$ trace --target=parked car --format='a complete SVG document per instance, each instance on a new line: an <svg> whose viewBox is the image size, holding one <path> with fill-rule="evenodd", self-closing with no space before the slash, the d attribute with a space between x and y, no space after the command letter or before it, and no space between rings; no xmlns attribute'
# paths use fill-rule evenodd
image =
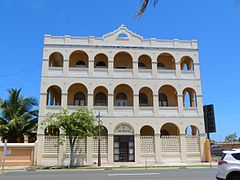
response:
<svg viewBox="0 0 240 180"><path fill-rule="evenodd" d="M240 149L231 149L233 150L229 150L223 151L223 155L221 159L218 163L218 171L216 177L219 180L240 180Z"/></svg>

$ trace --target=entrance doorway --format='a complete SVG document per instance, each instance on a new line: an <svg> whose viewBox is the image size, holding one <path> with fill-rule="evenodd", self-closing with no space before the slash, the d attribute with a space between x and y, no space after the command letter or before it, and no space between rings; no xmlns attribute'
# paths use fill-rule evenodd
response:
<svg viewBox="0 0 240 180"><path fill-rule="evenodd" d="M114 162L133 162L135 161L134 150L134 135L115 135L114 138Z"/></svg>

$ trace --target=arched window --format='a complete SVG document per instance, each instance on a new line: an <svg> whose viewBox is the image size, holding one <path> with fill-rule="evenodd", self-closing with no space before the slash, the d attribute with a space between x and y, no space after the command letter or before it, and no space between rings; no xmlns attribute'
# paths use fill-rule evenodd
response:
<svg viewBox="0 0 240 180"><path fill-rule="evenodd" d="M116 97L116 106L127 106L128 104L127 99L127 95L124 93L118 93Z"/></svg>
<svg viewBox="0 0 240 180"><path fill-rule="evenodd" d="M107 103L107 96L103 93L99 92L101 93L97 93L95 98L95 102L100 104L103 103Z"/></svg>
<svg viewBox="0 0 240 180"><path fill-rule="evenodd" d="M45 136L59 136L60 132L60 130L59 129L52 126L48 126L44 131Z"/></svg>
<svg viewBox="0 0 240 180"><path fill-rule="evenodd" d="M161 70L161 69L165 69L165 65L161 63L157 63L157 68Z"/></svg>
<svg viewBox="0 0 240 180"><path fill-rule="evenodd" d="M79 61L76 63L76 67L81 67L85 68L86 66L85 62L81 61Z"/></svg>
<svg viewBox="0 0 240 180"><path fill-rule="evenodd" d="M168 106L168 99L166 95L162 93L160 93L159 96L159 106L164 107Z"/></svg>
<svg viewBox="0 0 240 180"><path fill-rule="evenodd" d="M148 98L146 94L142 93L140 93L139 96L139 105L142 106L147 106L148 104Z"/></svg>
<svg viewBox="0 0 240 180"><path fill-rule="evenodd" d="M99 68L106 68L107 67L105 63L103 61L99 61L98 63L97 61L96 67Z"/></svg>
<svg viewBox="0 0 240 180"><path fill-rule="evenodd" d="M138 64L138 68L141 69L146 69L146 65L144 63L140 62Z"/></svg>
<svg viewBox="0 0 240 180"><path fill-rule="evenodd" d="M79 92L75 94L74 99L74 105L77 106L85 106L86 104L85 99L85 95L83 93Z"/></svg>

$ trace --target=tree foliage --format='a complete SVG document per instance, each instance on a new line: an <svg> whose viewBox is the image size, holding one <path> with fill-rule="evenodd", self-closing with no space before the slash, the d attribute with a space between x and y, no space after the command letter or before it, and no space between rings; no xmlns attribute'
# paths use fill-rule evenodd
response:
<svg viewBox="0 0 240 180"><path fill-rule="evenodd" d="M64 134L66 135L69 140L70 146L70 167L74 166L74 147L76 143L76 141L80 138L85 138L87 137L94 136L98 133L97 131L98 127L97 129L98 124L95 120L95 115L94 117L93 111L86 109L79 109L71 113L65 109L57 113L55 113L49 114L47 118L42 122L42 127L44 128L49 126L63 130Z"/></svg>
<svg viewBox="0 0 240 180"><path fill-rule="evenodd" d="M235 133L228 135L225 137L225 142L234 142L238 141L237 134Z"/></svg>
<svg viewBox="0 0 240 180"><path fill-rule="evenodd" d="M21 96L21 89L9 89L8 92L8 98L5 100L0 99L0 134L3 138L8 140L8 142L13 143L20 142L20 140L23 136L25 134L30 134L37 125L38 119L38 109L37 111L36 107L38 104L36 99L32 97L27 97Z"/></svg>

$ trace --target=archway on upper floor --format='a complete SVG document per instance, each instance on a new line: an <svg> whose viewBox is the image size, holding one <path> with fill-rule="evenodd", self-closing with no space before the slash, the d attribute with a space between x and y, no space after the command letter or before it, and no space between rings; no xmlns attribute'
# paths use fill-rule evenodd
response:
<svg viewBox="0 0 240 180"><path fill-rule="evenodd" d="M194 67L192 58L188 56L185 56L181 58L181 70L184 71L189 71L194 70Z"/></svg>
<svg viewBox="0 0 240 180"><path fill-rule="evenodd" d="M94 68L108 68L108 58L105 54L101 53L99 54L97 54L94 59Z"/></svg>
<svg viewBox="0 0 240 180"><path fill-rule="evenodd" d="M195 90L191 88L185 88L183 91L183 106L187 108L190 107L197 107L197 103L196 94Z"/></svg>
<svg viewBox="0 0 240 180"><path fill-rule="evenodd" d="M153 93L151 89L147 87L144 87L140 89L139 94L139 106L153 106Z"/></svg>
<svg viewBox="0 0 240 180"><path fill-rule="evenodd" d="M89 57L88 57L87 53L81 50L76 50L78 51L73 51L75 52L71 53L69 60L69 67L85 68L89 67L88 66Z"/></svg>
<svg viewBox="0 0 240 180"><path fill-rule="evenodd" d="M157 68L160 70L175 70L176 68L175 64L175 60L173 56L171 54L167 53L163 53L159 55L157 59Z"/></svg>
<svg viewBox="0 0 240 180"><path fill-rule="evenodd" d="M145 55L141 55L138 59L138 68L141 69L152 69L152 61L150 57L151 56Z"/></svg>
<svg viewBox="0 0 240 180"><path fill-rule="evenodd" d="M119 69L132 69L133 67L133 59L131 55L129 53L125 52L122 51L122 52L117 53L114 57L114 68Z"/></svg>
<svg viewBox="0 0 240 180"><path fill-rule="evenodd" d="M174 125L176 124L171 123L167 123L165 124L161 127L161 128L160 132L161 136L178 136L180 135L180 131L178 127L179 126Z"/></svg>
<svg viewBox="0 0 240 180"><path fill-rule="evenodd" d="M108 106L108 92L106 88L102 86L98 86L100 87L96 87L94 91L94 106Z"/></svg>
<svg viewBox="0 0 240 180"><path fill-rule="evenodd" d="M62 90L61 89L59 86L53 85L54 86L50 86L47 91L47 96L46 105L49 106L56 106L61 105Z"/></svg>
<svg viewBox="0 0 240 180"><path fill-rule="evenodd" d="M57 128L53 126L49 126L45 128L44 133L45 136L59 136L60 134L60 130Z"/></svg>
<svg viewBox="0 0 240 180"><path fill-rule="evenodd" d="M177 93L176 89L173 86L169 85L166 85L162 86L159 90L158 95L159 93L159 106L162 107L176 107L178 106Z"/></svg>
<svg viewBox="0 0 240 180"><path fill-rule="evenodd" d="M74 83L76 84L71 85L68 90L68 105L73 106L86 106L88 105L87 100L88 95L88 91L85 85L78 83Z"/></svg>
<svg viewBox="0 0 240 180"><path fill-rule="evenodd" d="M133 92L132 88L128 85L124 84L121 84L117 86L114 90L114 105L117 106L133 106Z"/></svg>
<svg viewBox="0 0 240 180"><path fill-rule="evenodd" d="M49 67L63 67L63 55L62 54L58 52L56 52L52 53L49 57Z"/></svg>
<svg viewBox="0 0 240 180"><path fill-rule="evenodd" d="M151 126L147 125L146 125L142 127L140 131L140 136L154 136L155 134L154 130Z"/></svg>
<svg viewBox="0 0 240 180"><path fill-rule="evenodd" d="M188 136L199 136L200 134L199 130L196 126L192 125L190 125L186 127L185 134Z"/></svg>

